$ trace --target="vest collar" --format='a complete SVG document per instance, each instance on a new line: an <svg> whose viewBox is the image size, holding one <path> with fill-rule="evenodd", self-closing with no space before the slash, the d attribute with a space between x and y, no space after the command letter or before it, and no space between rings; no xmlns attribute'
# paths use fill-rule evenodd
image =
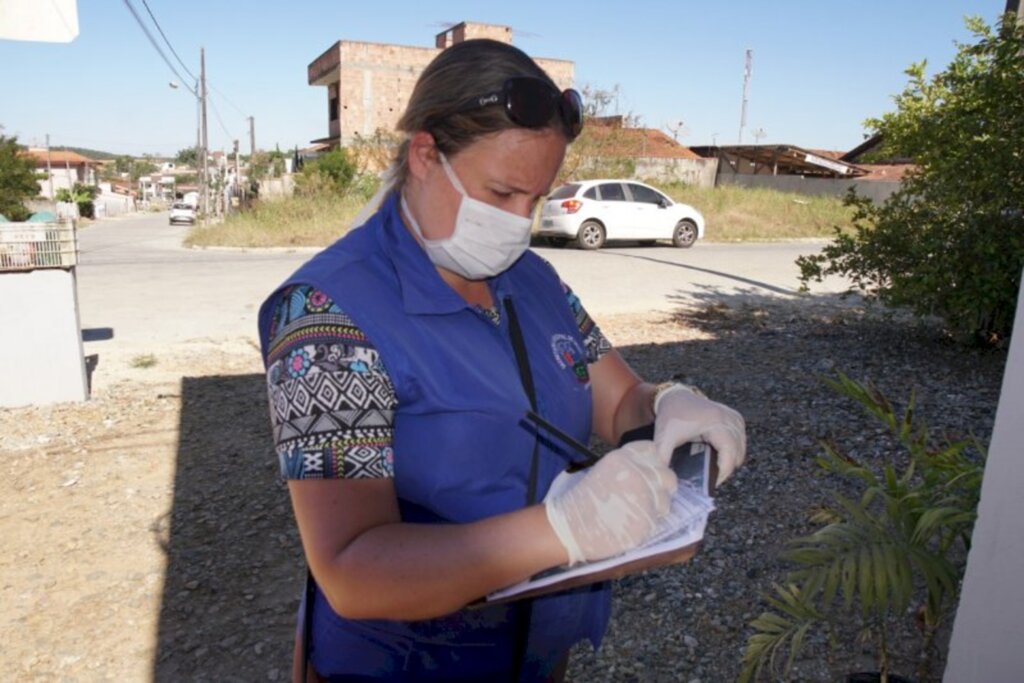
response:
<svg viewBox="0 0 1024 683"><path fill-rule="evenodd" d="M382 228L378 233L382 249L394 268L401 290L404 309L408 314L427 315L440 315L454 313L471 307L441 277L433 263L405 225L401 217L398 192L393 192L386 198L379 211L382 221ZM501 289L507 272L496 276L492 292Z"/></svg>

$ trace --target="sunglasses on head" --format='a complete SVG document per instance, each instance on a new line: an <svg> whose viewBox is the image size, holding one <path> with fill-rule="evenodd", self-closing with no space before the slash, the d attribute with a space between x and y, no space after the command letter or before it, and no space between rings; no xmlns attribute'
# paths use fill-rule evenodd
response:
<svg viewBox="0 0 1024 683"><path fill-rule="evenodd" d="M557 112L570 139L575 139L581 132L583 125L583 106L581 94L572 88L560 92L545 81L534 77L514 77L506 80L501 90L476 97L457 109L456 113L493 105L503 105L505 113L514 124L529 128L540 128L546 126Z"/></svg>

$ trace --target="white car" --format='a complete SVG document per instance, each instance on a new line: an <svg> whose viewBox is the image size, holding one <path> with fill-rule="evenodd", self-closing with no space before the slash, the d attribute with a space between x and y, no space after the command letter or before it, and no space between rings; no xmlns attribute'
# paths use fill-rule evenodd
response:
<svg viewBox="0 0 1024 683"><path fill-rule="evenodd" d="M633 180L617 179L603 179L567 183L555 189L543 204L538 234L557 244L564 244L573 239L581 249L598 249L608 241L621 240L646 241L671 240L675 247L690 247L704 235L705 221L701 213L689 205L676 202L651 186Z"/></svg>
<svg viewBox="0 0 1024 683"><path fill-rule="evenodd" d="M184 203L177 202L171 205L169 220L169 224L173 225L180 222L194 225L196 221L196 210L192 205Z"/></svg>

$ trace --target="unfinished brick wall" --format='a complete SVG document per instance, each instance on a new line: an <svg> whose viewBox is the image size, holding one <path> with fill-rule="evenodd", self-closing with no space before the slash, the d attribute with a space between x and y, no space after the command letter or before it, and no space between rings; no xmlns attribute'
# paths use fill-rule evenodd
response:
<svg viewBox="0 0 1024 683"><path fill-rule="evenodd" d="M310 64L308 74L310 84L328 86L328 129L330 138L338 139L341 146L350 145L357 136L370 137L378 130L393 132L421 72L444 47L466 39L489 38L511 43L511 28L500 26L465 22L437 35L437 47L429 48L349 41L339 41ZM574 79L574 63L570 61L536 58L537 62L561 88L571 87Z"/></svg>

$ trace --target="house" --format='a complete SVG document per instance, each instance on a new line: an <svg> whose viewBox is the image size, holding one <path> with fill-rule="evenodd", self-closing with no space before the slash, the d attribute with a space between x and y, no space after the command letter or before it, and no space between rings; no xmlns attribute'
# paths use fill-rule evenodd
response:
<svg viewBox="0 0 1024 683"><path fill-rule="evenodd" d="M164 201L174 201L176 190L176 181L174 175L168 174L153 174L149 175L140 176L138 180L138 196L144 202L155 200Z"/></svg>
<svg viewBox="0 0 1024 683"><path fill-rule="evenodd" d="M59 189L71 189L76 182L95 186L96 178L96 169L101 163L72 151L30 147L20 153L31 158L39 175L40 195L52 200Z"/></svg>
<svg viewBox="0 0 1024 683"><path fill-rule="evenodd" d="M905 174L917 167L909 157L881 156L882 134L876 133L868 138L860 145L842 155L839 160L856 164L867 172L863 179L870 180L877 180L900 181Z"/></svg>
<svg viewBox="0 0 1024 683"><path fill-rule="evenodd" d="M394 131L420 74L433 58L445 48L468 39L488 38L512 44L512 29L505 26L468 22L461 22L435 35L434 47L416 47L392 44L339 40L308 65L307 78L310 85L327 87L327 136L311 142L326 144L332 148L349 145L359 137L371 137L379 130ZM574 62L558 59L534 58L561 89L571 87L574 79Z"/></svg>
<svg viewBox="0 0 1024 683"><path fill-rule="evenodd" d="M789 144L767 144L761 145L697 146L690 148L703 158L716 158L719 162L715 184L730 184L751 187L766 187L778 190L813 195L844 196L852 186L861 196L867 196L877 202L883 201L900 187L900 179L905 169L885 168L853 162L861 157L854 153L858 148L847 153L805 148Z"/></svg>

